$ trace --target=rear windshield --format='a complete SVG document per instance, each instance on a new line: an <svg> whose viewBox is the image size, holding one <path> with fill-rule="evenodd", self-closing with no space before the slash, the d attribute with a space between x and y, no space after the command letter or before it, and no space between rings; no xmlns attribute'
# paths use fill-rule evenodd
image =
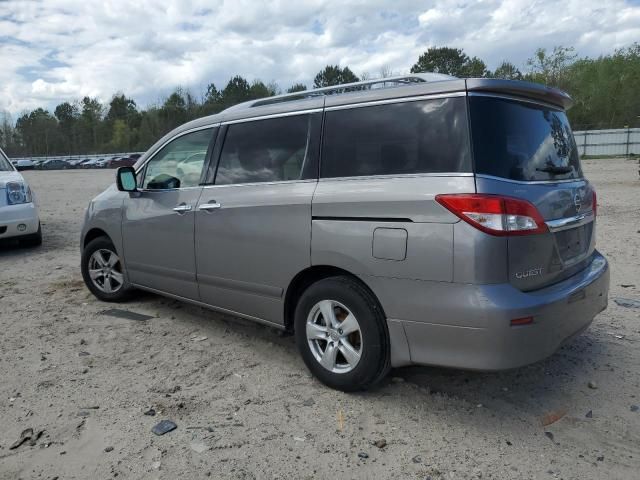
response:
<svg viewBox="0 0 640 480"><path fill-rule="evenodd" d="M562 111L534 104L490 97L469 96L472 139L476 173L521 181L539 181L581 178L582 174L576 144L566 114Z"/></svg>

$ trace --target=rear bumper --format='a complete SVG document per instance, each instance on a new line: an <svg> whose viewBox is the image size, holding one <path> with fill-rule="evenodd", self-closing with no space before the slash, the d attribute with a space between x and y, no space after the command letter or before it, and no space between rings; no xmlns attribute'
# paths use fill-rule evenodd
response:
<svg viewBox="0 0 640 480"><path fill-rule="evenodd" d="M518 367L541 360L551 355L568 339L586 329L596 315L607 307L609 283L609 270L607 260L596 251L589 266L577 274L561 282L534 292L522 292L508 284L490 285L473 285L362 277L370 284L380 300L387 315L392 345L392 365L397 366L411 364L422 364L481 370L498 370ZM533 324L511 327L510 320L533 316Z"/></svg>
<svg viewBox="0 0 640 480"><path fill-rule="evenodd" d="M0 239L20 236L32 234L37 232L39 223L39 218L37 209L34 203L24 203L26 204L10 205L0 207Z"/></svg>

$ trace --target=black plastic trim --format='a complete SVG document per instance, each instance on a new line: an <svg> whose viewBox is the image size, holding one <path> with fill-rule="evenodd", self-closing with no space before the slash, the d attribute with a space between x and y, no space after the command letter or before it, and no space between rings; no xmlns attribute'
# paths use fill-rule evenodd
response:
<svg viewBox="0 0 640 480"><path fill-rule="evenodd" d="M368 222L403 223L413 223L413 220L406 218L384 217L360 217L338 216L312 216L312 220L318 220L341 221L363 221Z"/></svg>

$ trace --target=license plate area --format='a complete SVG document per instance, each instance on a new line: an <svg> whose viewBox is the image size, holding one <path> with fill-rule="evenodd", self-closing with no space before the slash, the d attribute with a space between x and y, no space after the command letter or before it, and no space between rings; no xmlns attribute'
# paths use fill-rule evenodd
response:
<svg viewBox="0 0 640 480"><path fill-rule="evenodd" d="M565 264L572 263L579 260L588 251L590 240L591 224L590 224L554 233L559 255L561 259Z"/></svg>

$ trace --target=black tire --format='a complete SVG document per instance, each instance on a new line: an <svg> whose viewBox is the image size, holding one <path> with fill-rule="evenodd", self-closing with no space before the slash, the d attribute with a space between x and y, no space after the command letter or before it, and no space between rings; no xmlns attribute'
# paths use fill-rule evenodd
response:
<svg viewBox="0 0 640 480"><path fill-rule="evenodd" d="M41 224L39 223L38 229L36 233L28 235L21 237L19 241L22 246L31 247L36 247L42 245L42 233Z"/></svg>
<svg viewBox="0 0 640 480"><path fill-rule="evenodd" d="M311 285L301 296L296 306L294 322L296 343L304 361L311 372L324 384L335 389L347 392L368 389L384 378L390 369L390 355L389 336L384 313L375 296L363 285L356 280L347 276L336 276L321 280ZM360 328L361 357L352 370L341 373L333 372L321 365L316 358L307 338L307 319L316 305L323 300L330 300L338 302L345 306L356 318Z"/></svg>
<svg viewBox="0 0 640 480"><path fill-rule="evenodd" d="M90 291L100 300L108 302L122 302L128 300L131 296L133 288L127 281L120 255L117 252L116 248L108 237L103 236L90 241L83 250L81 258L81 271L85 284ZM121 286L111 292L104 291L99 288L90 277L89 270L89 265L93 254L99 250L107 250L114 253L118 256L118 261L113 267L122 274L123 280ZM103 278L102 283L108 281L110 286L115 284L111 281Z"/></svg>

